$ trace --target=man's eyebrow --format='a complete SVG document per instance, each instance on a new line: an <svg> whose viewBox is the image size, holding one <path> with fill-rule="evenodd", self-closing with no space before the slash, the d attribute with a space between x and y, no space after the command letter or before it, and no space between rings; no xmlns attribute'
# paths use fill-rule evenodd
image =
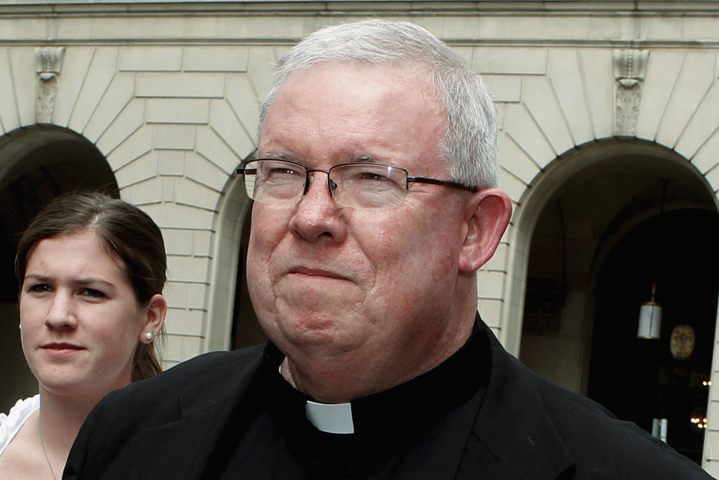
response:
<svg viewBox="0 0 719 480"><path fill-rule="evenodd" d="M269 153L257 156L258 159L272 159L292 161L294 162L301 163L297 156L287 152L278 153Z"/></svg>

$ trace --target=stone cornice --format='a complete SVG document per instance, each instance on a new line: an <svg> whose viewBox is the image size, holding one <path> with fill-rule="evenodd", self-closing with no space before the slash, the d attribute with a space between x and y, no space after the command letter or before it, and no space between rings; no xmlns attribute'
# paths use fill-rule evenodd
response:
<svg viewBox="0 0 719 480"><path fill-rule="evenodd" d="M568 13L572 14L597 12L620 14L632 13L647 14L657 13L665 15L673 12L684 15L696 13L719 12L719 2L712 0L624 1L620 0L586 1L547 0L543 1L519 0L491 1L444 1L428 0L398 1L344 0L325 2L291 0L279 1L273 0L261 1L213 0L204 1L192 0L126 0L122 1L114 0L0 0L0 16L50 14L58 15L89 14L170 14L261 13L311 14L325 13L350 14L354 13L399 14L407 13L418 14L495 13L555 14Z"/></svg>
<svg viewBox="0 0 719 480"><path fill-rule="evenodd" d="M320 26L374 16L405 19L418 23L454 46L574 46L642 49L651 48L719 48L719 32L716 27L719 18L719 1L686 2L682 1L644 2L605 1L601 2L539 2L517 1L508 2L366 1L329 2L269 1L242 2L217 0L202 2L185 0L161 1L74 0L62 1L0 0L0 45L50 46L91 45L291 45Z"/></svg>

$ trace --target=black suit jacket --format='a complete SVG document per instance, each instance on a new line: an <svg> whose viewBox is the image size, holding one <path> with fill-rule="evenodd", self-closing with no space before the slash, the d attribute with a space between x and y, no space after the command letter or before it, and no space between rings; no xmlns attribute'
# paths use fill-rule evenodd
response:
<svg viewBox="0 0 719 480"><path fill-rule="evenodd" d="M619 421L598 404L543 380L506 352L486 326L479 321L490 337L492 367L487 391L462 455L456 479L592 480L609 479L711 479L703 470L631 423ZM222 447L221 436L225 425L235 425L231 417L241 404L245 390L262 361L262 347L252 347L241 351L209 353L181 364L156 377L111 393L95 408L83 426L71 451L63 478L69 480L187 479L192 480L219 478L215 460Z"/></svg>

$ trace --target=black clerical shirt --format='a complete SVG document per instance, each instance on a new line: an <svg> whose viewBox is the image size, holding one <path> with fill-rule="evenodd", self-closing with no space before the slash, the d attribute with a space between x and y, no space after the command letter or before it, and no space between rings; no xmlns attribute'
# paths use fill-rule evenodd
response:
<svg viewBox="0 0 719 480"><path fill-rule="evenodd" d="M264 480L268 479L347 480L360 479L395 480L450 479L454 478L466 442L483 398L491 368L488 340L484 331L475 327L472 336L462 348L438 367L410 381L388 390L351 402L354 434L334 434L320 431L306 418L305 405L310 398L293 388L278 372L284 355L271 343L266 346L263 362L243 399L237 406L209 463L205 478Z"/></svg>

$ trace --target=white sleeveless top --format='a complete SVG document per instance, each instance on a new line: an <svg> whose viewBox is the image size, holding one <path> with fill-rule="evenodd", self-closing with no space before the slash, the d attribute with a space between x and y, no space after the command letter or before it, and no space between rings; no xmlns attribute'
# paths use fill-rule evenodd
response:
<svg viewBox="0 0 719 480"><path fill-rule="evenodd" d="M39 394L24 400L18 400L14 407L11 408L8 414L0 413L0 456L4 451L30 416L40 408L40 396Z"/></svg>

